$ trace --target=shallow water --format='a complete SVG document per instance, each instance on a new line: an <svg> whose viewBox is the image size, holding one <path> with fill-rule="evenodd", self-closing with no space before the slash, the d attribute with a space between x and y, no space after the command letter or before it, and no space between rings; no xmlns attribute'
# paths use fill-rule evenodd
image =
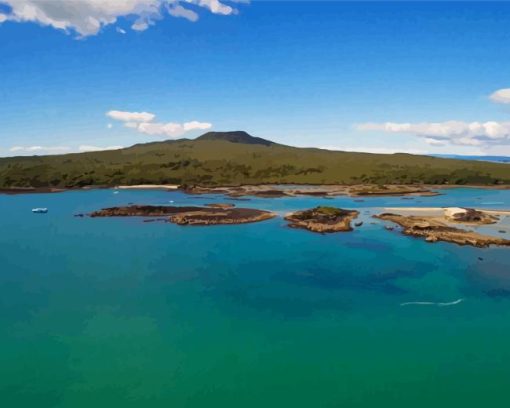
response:
<svg viewBox="0 0 510 408"><path fill-rule="evenodd" d="M510 382L510 250L506 248L479 249L443 243L432 244L385 230L382 223L369 217L381 207L413 206L462 206L491 209L510 208L510 191L467 189L443 190L444 195L403 200L399 197L364 198L362 203L346 196L328 200L312 197L268 199L255 198L233 203L284 213L321 204L360 209L364 225L352 233L323 235L287 228L282 218L249 225L205 227L182 227L165 223L143 223L140 218L112 219L74 218L74 214L127 203L184 205L226 201L222 196L188 196L179 192L98 190L35 195L0 196L0 392L3 407L24 407L357 407L506 406L510 400L507 393ZM49 214L31 214L32 207L49 207Z"/></svg>

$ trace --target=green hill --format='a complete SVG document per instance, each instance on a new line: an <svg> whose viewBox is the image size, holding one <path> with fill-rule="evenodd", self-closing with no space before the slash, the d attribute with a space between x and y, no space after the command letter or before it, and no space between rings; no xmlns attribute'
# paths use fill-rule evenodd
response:
<svg viewBox="0 0 510 408"><path fill-rule="evenodd" d="M186 139L140 144L121 150L46 156L0 158L0 188L21 187L79 187L91 185L170 184L227 185L269 183L354 184L366 183L387 184L395 183L404 184L424 183L431 184L476 184L483 185L510 184L510 165L476 161L456 160L406 154L396 154L388 155L331 151L312 148L299 148L281 145L267 140L253 137L244 132L210 132L194 140Z"/></svg>

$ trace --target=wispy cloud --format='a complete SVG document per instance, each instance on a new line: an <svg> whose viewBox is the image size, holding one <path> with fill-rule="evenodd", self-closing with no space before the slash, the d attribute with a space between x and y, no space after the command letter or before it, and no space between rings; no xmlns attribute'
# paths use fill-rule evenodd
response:
<svg viewBox="0 0 510 408"><path fill-rule="evenodd" d="M358 152L369 153L384 154L405 153L414 154L428 154L424 151L419 149L397 148L385 147L368 147L364 146L360 147L336 146L328 145L330 146L324 146L318 147L322 149L335 151Z"/></svg>
<svg viewBox="0 0 510 408"><path fill-rule="evenodd" d="M174 4L176 5L170 6L168 8L168 12L171 16L184 18L190 21L195 22L197 21L199 17L197 13L178 4Z"/></svg>
<svg viewBox="0 0 510 408"><path fill-rule="evenodd" d="M104 151L121 149L125 146L110 146L102 147L90 145L81 145L78 147L78 151L81 152Z"/></svg>
<svg viewBox="0 0 510 408"><path fill-rule="evenodd" d="M152 121L155 117L155 115L151 113L145 112L131 112L114 110L110 110L105 114L110 118L115 120L129 122L148 122Z"/></svg>
<svg viewBox="0 0 510 408"><path fill-rule="evenodd" d="M501 89L496 91L490 95L490 98L493 102L503 104L510 104L510 88L504 88L506 89Z"/></svg>
<svg viewBox="0 0 510 408"><path fill-rule="evenodd" d="M125 111L111 110L105 114L112 119L124 122L124 126L128 128L134 129L141 133L156 136L165 136L171 138L175 138L180 136L187 132L195 130L204 130L212 128L212 123L193 121L183 123L167 122L153 122L156 116L155 114L144 112L129 112Z"/></svg>
<svg viewBox="0 0 510 408"><path fill-rule="evenodd" d="M413 135L422 139L427 144L435 147L451 145L458 146L476 147L484 151L493 150L499 147L510 147L510 121L475 121L471 122L453 120L441 122L425 122L415 123L399 122L365 123L354 125L355 129L361 131L371 131L382 132L392 134L404 134ZM488 98L495 103L506 104L510 104L510 88L506 88L495 91Z"/></svg>
<svg viewBox="0 0 510 408"><path fill-rule="evenodd" d="M87 145L83 144L78 146L70 147L72 146L41 146L37 145L29 146L13 146L7 149L11 156L22 155L50 155L83 152L101 151L116 150L126 147L121 145L103 146Z"/></svg>
<svg viewBox="0 0 510 408"><path fill-rule="evenodd" d="M214 14L225 15L231 15L236 13L237 9L218 0L85 0L0 0L0 4L8 6L10 11L0 14L0 23L5 21L38 23L44 26L50 26L56 29L77 33L79 37L84 37L98 34L103 27L116 23L119 17L135 18L131 28L136 31L144 31L157 21L168 15L175 17L183 17L193 22L198 20L199 16L197 12L189 8L189 6L205 9ZM123 33L121 28L118 32Z"/></svg>
<svg viewBox="0 0 510 408"><path fill-rule="evenodd" d="M510 122L498 122L494 121L480 122L446 121L448 122L399 123L392 122L380 123L365 123L356 125L355 128L361 131L377 131L396 134L410 134L424 139L424 141L430 145L443 145L450 144L460 146L479 146L510 145Z"/></svg>
<svg viewBox="0 0 510 408"><path fill-rule="evenodd" d="M43 146L36 145L32 146L14 146L9 149L10 153L21 154L56 154L70 152L71 148L67 146Z"/></svg>

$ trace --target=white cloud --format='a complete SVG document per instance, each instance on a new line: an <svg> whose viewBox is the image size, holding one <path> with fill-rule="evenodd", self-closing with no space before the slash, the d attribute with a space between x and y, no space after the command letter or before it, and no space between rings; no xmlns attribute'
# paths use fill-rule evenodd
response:
<svg viewBox="0 0 510 408"><path fill-rule="evenodd" d="M157 20L163 18L163 11L167 10L168 14L175 17L184 17L191 21L195 21L199 18L196 12L185 7L187 5L204 8L215 14L226 15L236 14L237 10L217 0L0 0L0 3L10 7L10 11L5 14L0 14L0 23L7 20L17 22L32 22L70 32L74 32L83 37L98 34L103 27L116 23L119 17L135 17L137 21L130 27L134 30L141 31L146 29Z"/></svg>
<svg viewBox="0 0 510 408"><path fill-rule="evenodd" d="M149 135L165 136L172 138L178 137L189 131L198 130L203 130L211 128L212 124L205 122L192 121L183 123L183 124L171 122L161 123L153 122L155 115L147 112L132 112L112 110L106 113L107 116L113 119L124 122L124 126L128 128L135 129L139 132Z"/></svg>
<svg viewBox="0 0 510 408"><path fill-rule="evenodd" d="M212 128L212 124L195 121L190 121L192 122L187 122L183 124L183 127L184 131L199 130L204 130Z"/></svg>
<svg viewBox="0 0 510 408"><path fill-rule="evenodd" d="M102 151L113 150L123 149L123 146L113 146L101 147L89 145L80 145L77 149L81 152Z"/></svg>
<svg viewBox="0 0 510 408"><path fill-rule="evenodd" d="M122 34L126 34L126 31L123 29L119 27L116 27L116 32Z"/></svg>
<svg viewBox="0 0 510 408"><path fill-rule="evenodd" d="M443 145L450 144L460 146L480 146L485 147L493 145L510 145L510 122L497 122L493 121L483 122L476 122L446 121L448 122L427 123L396 123L392 122L380 123L371 123L359 124L354 127L358 130L365 131L381 131L386 133L401 134L411 134L425 139L425 142L431 145Z"/></svg>
<svg viewBox="0 0 510 408"><path fill-rule="evenodd" d="M151 113L145 112L132 112L112 110L108 112L107 111L106 115L111 118L115 120L127 122L148 122L152 121L155 117L155 115Z"/></svg>
<svg viewBox="0 0 510 408"><path fill-rule="evenodd" d="M501 89L497 91L490 95L490 98L493 102L503 104L510 104L510 88L505 88L507 89Z"/></svg>
<svg viewBox="0 0 510 408"><path fill-rule="evenodd" d="M171 6L168 7L168 12L171 16L176 17L181 17L193 22L197 21L199 17L197 13L192 10L188 9L185 8L178 4Z"/></svg>
<svg viewBox="0 0 510 408"><path fill-rule="evenodd" d="M202 130L211 128L213 124L194 121L182 124L170 122L166 123L154 123L148 122L140 123L135 127L138 131L145 134L152 135L166 136L172 138L178 137L189 131L201 129ZM132 125L131 123L128 125Z"/></svg>
<svg viewBox="0 0 510 408"><path fill-rule="evenodd" d="M113 128L113 124L112 123L108 123L107 126L108 129L112 129Z"/></svg>
<svg viewBox="0 0 510 408"><path fill-rule="evenodd" d="M439 140L432 138L430 138L426 137L425 140L426 143L432 146L445 146L447 143L443 140Z"/></svg>
<svg viewBox="0 0 510 408"><path fill-rule="evenodd" d="M66 146L41 146L35 145L37 146L14 146L9 149L10 152L18 154L58 154L68 152L72 149Z"/></svg>
<svg viewBox="0 0 510 408"><path fill-rule="evenodd" d="M199 6L208 8L212 13L219 14L228 15L233 13L234 9L231 7L222 3L218 0L184 0L188 3L199 5Z"/></svg>
<svg viewBox="0 0 510 408"><path fill-rule="evenodd" d="M144 31L150 27L151 23L149 20L143 19L138 19L132 26L131 24L131 29L135 31Z"/></svg>

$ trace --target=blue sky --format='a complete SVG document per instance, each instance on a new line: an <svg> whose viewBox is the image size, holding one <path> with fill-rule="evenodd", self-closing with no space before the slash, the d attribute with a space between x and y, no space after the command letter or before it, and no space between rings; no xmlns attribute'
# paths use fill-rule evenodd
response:
<svg viewBox="0 0 510 408"><path fill-rule="evenodd" d="M72 11L46 7L42 0L0 0L0 156L65 152L130 145L139 142L196 136L208 130L245 130L254 135L291 145L380 152L396 151L471 154L510 154L510 2L459 2L290 2L254 1L249 4L212 0L175 1L171 0L129 0L132 10L104 0L100 11L89 7L100 0L77 0ZM66 0L50 0L55 4Z"/></svg>

